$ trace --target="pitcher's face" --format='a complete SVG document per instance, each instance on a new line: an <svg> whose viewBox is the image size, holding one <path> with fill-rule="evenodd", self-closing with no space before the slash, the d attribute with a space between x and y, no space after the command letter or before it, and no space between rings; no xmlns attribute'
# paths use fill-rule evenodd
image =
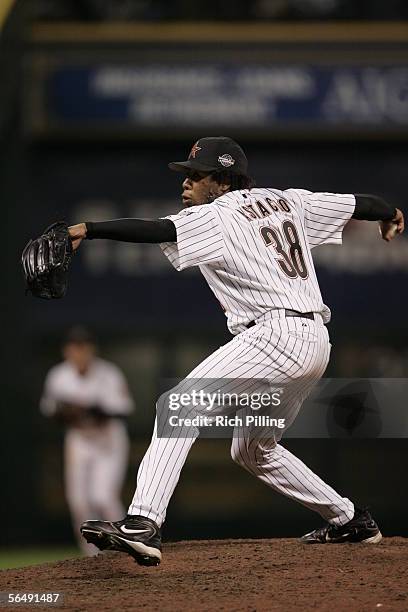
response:
<svg viewBox="0 0 408 612"><path fill-rule="evenodd" d="M183 205L187 207L205 204L211 202L218 197L219 197L229 189L222 185L221 185L214 179L210 173L195 171L190 171L186 176L182 184L183 189L182 196Z"/></svg>

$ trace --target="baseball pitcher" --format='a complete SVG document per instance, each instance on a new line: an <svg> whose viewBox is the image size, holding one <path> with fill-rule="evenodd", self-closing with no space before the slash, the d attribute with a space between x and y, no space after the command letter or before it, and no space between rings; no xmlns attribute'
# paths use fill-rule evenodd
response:
<svg viewBox="0 0 408 612"><path fill-rule="evenodd" d="M207 358L188 375L182 385L184 390L191 390L199 379L204 390L207 380L225 381L227 391L234 391L234 380L239 391L260 392L265 384L284 389L281 409L286 418L285 428L235 427L231 451L233 460L273 489L317 512L327 523L302 537L304 543L379 542L382 536L376 523L367 511L356 507L351 500L339 494L279 443L282 432L290 425L313 386L322 376L327 366L331 347L326 325L330 320L330 310L323 302L311 254L312 248L324 244L341 244L343 229L350 219L379 221L381 237L388 242L404 230L403 213L379 197L359 194L315 193L302 189L257 188L249 175L247 158L239 145L228 137L205 137L195 143L186 161L169 163L170 169L183 175L182 212L159 220L121 219L103 222L84 222L68 228L75 250L84 239L108 239L142 243L158 243L166 257L178 271L197 265L224 309L233 339ZM114 522L87 520L80 529L86 540L101 548L128 552L142 565L158 565L161 559L161 529L169 502L190 449L200 431L192 426L186 435L166 437L157 418L151 443L139 467L136 490L125 519ZM228 409L217 405L217 415Z"/></svg>

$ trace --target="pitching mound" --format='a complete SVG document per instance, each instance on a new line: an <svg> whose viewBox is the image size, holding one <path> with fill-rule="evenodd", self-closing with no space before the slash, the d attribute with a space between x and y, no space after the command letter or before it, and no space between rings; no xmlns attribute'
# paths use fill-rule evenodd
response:
<svg viewBox="0 0 408 612"><path fill-rule="evenodd" d="M64 604L57 609L96 611L129 610L156 610L176 612L180 610L209 611L221 610L252 611L291 610L369 611L380 610L384 612L408 609L408 541L402 538L387 538L378 545L356 545L352 544L305 546L292 539L203 541L182 542L165 545L163 562L158 568L143 568L137 565L125 554L110 552L86 559L78 559L0 572L0 591L60 592L64 597ZM48 611L57 607L46 607Z"/></svg>

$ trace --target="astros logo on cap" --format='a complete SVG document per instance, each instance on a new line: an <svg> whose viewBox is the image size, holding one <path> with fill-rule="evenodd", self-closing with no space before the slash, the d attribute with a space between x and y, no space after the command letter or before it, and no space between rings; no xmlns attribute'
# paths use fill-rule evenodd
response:
<svg viewBox="0 0 408 612"><path fill-rule="evenodd" d="M199 150L201 150L201 147L198 146L198 140L193 146L190 153L189 158L194 158L195 160L196 155Z"/></svg>

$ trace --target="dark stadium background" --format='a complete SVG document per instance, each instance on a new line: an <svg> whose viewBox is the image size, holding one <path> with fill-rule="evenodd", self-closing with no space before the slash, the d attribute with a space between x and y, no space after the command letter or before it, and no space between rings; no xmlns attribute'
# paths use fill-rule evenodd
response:
<svg viewBox="0 0 408 612"><path fill-rule="evenodd" d="M252 174L260 185L327 191L377 193L407 212L408 124L408 45L407 10L405 2L281 2L279 11L273 2L104 2L10 2L11 10L0 34L0 189L3 216L3 290L1 447L2 451L2 542L8 546L62 545L73 541L62 485L62 432L39 415L38 403L46 370L59 360L59 346L66 328L75 323L89 325L99 338L101 355L118 362L126 373L138 407L131 420L132 454L123 498L126 504L132 495L137 467L149 440L159 386L163 379L186 375L194 365L229 338L222 312L198 272L175 273L155 246L127 247L111 243L84 245L73 264L69 292L63 301L46 303L25 295L19 259L24 243L53 221L63 218L71 223L91 217L158 216L179 210L180 179L166 168L168 161L185 158L192 143L201 135L224 133L240 140L247 153ZM216 60L227 65L314 65L317 88L326 84L317 67L324 62L338 71L369 66L371 75L398 69L398 79L392 77L380 110L374 103L375 91L368 90L366 113L327 119L323 104L317 111L301 105L304 118L293 115L252 126L239 123L226 129L206 123L149 125L134 121L125 110L87 99L83 78L91 78L95 63L152 66L160 62L169 68L184 60L211 65ZM350 224L342 248L316 257L323 296L334 312L330 328L333 350L328 374L335 377L406 378L408 370L408 327L406 317L408 266L407 237L387 246L376 239L376 228ZM169 509L165 538L297 536L320 522L317 516L273 493L231 462L227 440L202 440L194 446ZM405 473L407 444L405 438L357 439L350 430L340 439L289 439L285 445L339 490L360 504L369 504L386 535L408 535L405 514L407 491ZM203 20L215 20L224 44L214 47L211 30ZM271 28L257 40L252 27ZM77 71L85 65L89 75ZM109 123L114 111L117 123Z"/></svg>

